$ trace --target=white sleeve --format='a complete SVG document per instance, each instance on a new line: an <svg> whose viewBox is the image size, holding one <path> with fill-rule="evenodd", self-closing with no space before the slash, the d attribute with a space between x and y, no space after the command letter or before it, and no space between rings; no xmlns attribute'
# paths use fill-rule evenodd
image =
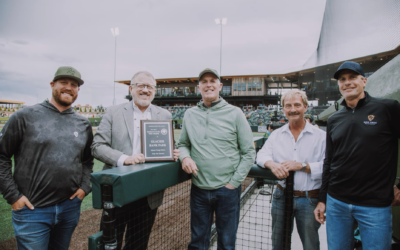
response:
<svg viewBox="0 0 400 250"><path fill-rule="evenodd" d="M273 141L275 137L275 136L272 135L272 133L263 146L259 151L257 154L256 162L258 166L264 167L265 162L272 160L273 162L273 153L272 149Z"/></svg>
<svg viewBox="0 0 400 250"><path fill-rule="evenodd" d="M325 157L326 139L326 133L324 133L320 136L323 137L320 139L322 139L319 146L320 147L319 152L318 162L309 163L311 172L311 179L314 180L320 180L322 179L323 167Z"/></svg>
<svg viewBox="0 0 400 250"><path fill-rule="evenodd" d="M124 160L125 162L126 158L130 157L124 154L123 155L122 154L118 160L117 165L117 167L120 167L124 165Z"/></svg>

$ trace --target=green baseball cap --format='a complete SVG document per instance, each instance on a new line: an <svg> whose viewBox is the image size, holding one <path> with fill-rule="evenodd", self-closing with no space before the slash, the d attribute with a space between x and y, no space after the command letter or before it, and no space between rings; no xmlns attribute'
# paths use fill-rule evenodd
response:
<svg viewBox="0 0 400 250"><path fill-rule="evenodd" d="M56 79L65 78L71 78L77 81L79 85L80 86L84 84L84 82L81 78L81 75L79 71L74 68L70 66L62 66L60 67L59 67L54 76L53 82L54 81L58 80Z"/></svg>
<svg viewBox="0 0 400 250"><path fill-rule="evenodd" d="M199 82L201 78L204 74L209 73L214 74L220 81L220 77L218 73L215 69L205 68L207 69L205 69L201 72L200 73L198 79Z"/></svg>

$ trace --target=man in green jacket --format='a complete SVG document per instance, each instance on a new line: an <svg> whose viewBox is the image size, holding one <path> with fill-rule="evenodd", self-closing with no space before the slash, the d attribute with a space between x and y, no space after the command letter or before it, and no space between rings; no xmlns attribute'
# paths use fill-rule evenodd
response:
<svg viewBox="0 0 400 250"><path fill-rule="evenodd" d="M218 95L223 86L216 70L207 68L199 74L198 89L203 97L196 107L187 110L183 119L183 125L178 147L181 153L180 158L183 170L188 173L193 175L192 182L190 207L191 211L191 241L187 249L209 249L210 235L214 211L216 215L216 224L218 235L218 249L235 249L236 234L239 222L241 185L254 162L255 152L251 129L243 113L240 109L229 104Z"/></svg>

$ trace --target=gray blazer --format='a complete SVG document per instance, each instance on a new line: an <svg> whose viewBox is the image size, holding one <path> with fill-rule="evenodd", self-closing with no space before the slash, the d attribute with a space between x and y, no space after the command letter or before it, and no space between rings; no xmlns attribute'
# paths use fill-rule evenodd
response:
<svg viewBox="0 0 400 250"><path fill-rule="evenodd" d="M133 138L134 134L133 115L133 103L131 102L113 106L108 108L93 139L93 143L91 147L92 155L97 159L105 163L103 170L117 167L117 162L121 155L125 154L129 156L132 155L133 149ZM172 116L170 112L157 106L151 105L151 120L171 120ZM158 207L162 204L163 195L164 191L160 191L148 196L148 203L151 209L154 209Z"/></svg>

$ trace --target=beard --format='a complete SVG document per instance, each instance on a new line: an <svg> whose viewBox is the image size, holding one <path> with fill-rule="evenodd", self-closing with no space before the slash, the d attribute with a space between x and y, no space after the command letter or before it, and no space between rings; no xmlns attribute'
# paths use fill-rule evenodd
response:
<svg viewBox="0 0 400 250"><path fill-rule="evenodd" d="M52 92L52 96L57 103L61 105L66 107L72 105L70 104L74 103L77 98L77 95L75 95L72 93L71 92L72 96L69 98L63 98L62 95L61 90L57 89L54 89ZM68 93L66 92L64 91L64 93Z"/></svg>
<svg viewBox="0 0 400 250"><path fill-rule="evenodd" d="M145 107L149 106L154 98L155 95L154 94L150 94L150 99L146 100L140 99L140 93L138 93L134 92L133 94L132 92L132 97L134 102L138 105L144 107Z"/></svg>

